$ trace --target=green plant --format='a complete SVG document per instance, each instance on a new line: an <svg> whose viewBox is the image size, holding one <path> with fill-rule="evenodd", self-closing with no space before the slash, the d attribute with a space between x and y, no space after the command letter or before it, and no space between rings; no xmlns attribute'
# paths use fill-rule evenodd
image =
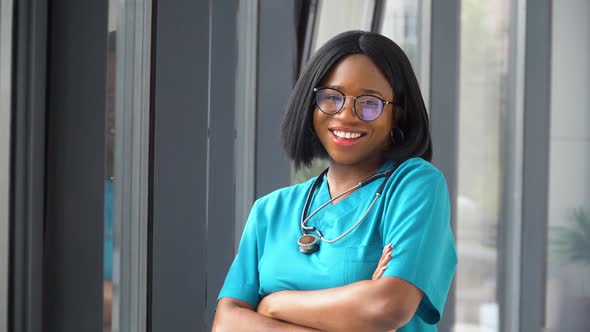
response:
<svg viewBox="0 0 590 332"><path fill-rule="evenodd" d="M580 263L583 265L590 266L590 217L582 208L578 208L573 211L570 220L570 224L566 226L555 226L551 228L554 236L551 243L556 252L573 263Z"/></svg>

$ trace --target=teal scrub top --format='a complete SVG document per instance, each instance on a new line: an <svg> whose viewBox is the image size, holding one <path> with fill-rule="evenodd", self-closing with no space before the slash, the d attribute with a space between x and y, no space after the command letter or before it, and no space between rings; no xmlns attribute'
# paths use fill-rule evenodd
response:
<svg viewBox="0 0 590 332"><path fill-rule="evenodd" d="M382 194L361 224L344 238L334 243L320 242L320 249L309 256L298 251L297 239L301 236L300 223L305 200L315 178L303 183L278 190L257 200L252 209L244 230L236 257L228 273L218 299L227 297L242 300L256 307L264 296L282 290L317 290L341 286L362 280L370 280L381 256L383 247L389 243L393 244L393 255L382 277L398 277L411 283L423 292L424 296L413 318L399 332L437 331L434 325L440 320L457 261L455 244L450 225L450 208L447 184L441 172L428 162L420 158L412 158L402 163L390 177ZM384 178L380 178L357 190L336 204L327 206L310 219L307 224L318 228L328 240L333 239L344 233L365 213ZM328 184L325 178L313 194L309 213L330 199ZM394 162L388 161L377 171L383 171L392 167Z"/></svg>

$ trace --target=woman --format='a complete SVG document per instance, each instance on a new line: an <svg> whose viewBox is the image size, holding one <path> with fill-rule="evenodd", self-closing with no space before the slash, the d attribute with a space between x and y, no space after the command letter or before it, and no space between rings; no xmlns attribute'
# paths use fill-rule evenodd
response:
<svg viewBox="0 0 590 332"><path fill-rule="evenodd" d="M328 158L330 167L323 174L304 183L278 190L256 201L246 224L238 252L220 293L213 331L379 331L436 331L435 325L440 319L456 263L456 252L450 227L448 190L443 176L430 162L432 151L426 109L414 74L406 55L394 42L378 34L351 30L332 38L313 55L295 86L282 127L284 147L297 167L308 164L315 158Z"/></svg>

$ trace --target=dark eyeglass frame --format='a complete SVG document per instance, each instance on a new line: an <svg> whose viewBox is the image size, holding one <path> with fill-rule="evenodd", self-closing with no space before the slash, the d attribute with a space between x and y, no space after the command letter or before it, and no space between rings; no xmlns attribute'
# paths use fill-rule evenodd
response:
<svg viewBox="0 0 590 332"><path fill-rule="evenodd" d="M395 101L389 101L378 96L370 94L363 94L356 96L347 96L341 91L337 89L330 87L318 87L313 89L315 93L315 104L322 113L329 115L334 115L339 113L343 110L346 103L346 98L350 97L354 99L353 110L356 116L361 120L367 122L375 121L380 117L384 110L385 106L389 104L394 105L396 104ZM361 97L371 97L376 98L382 103L382 107L381 111L378 116L371 120L367 120L360 116L357 111L356 106L356 100ZM324 90L329 90L327 89L331 90L336 91L341 94L344 98L342 104L338 110L334 112L327 112L320 107L318 99L319 93Z"/></svg>

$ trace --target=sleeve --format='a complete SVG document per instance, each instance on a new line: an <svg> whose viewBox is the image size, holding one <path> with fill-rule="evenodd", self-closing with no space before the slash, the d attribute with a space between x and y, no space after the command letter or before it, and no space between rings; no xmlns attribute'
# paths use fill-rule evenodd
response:
<svg viewBox="0 0 590 332"><path fill-rule="evenodd" d="M258 246L259 244L257 232L257 203L255 203L250 213L242 235L237 254L229 270L217 300L224 298L233 298L244 301L256 307L260 301L259 290L259 280L258 265L260 254Z"/></svg>
<svg viewBox="0 0 590 332"><path fill-rule="evenodd" d="M422 165L408 171L404 171L399 175L400 180L394 188L382 225L383 240L385 244L391 243L393 247L392 259L383 275L401 278L413 284L423 292L424 296L416 312L421 319L429 324L435 324L440 320L454 273L457 261L457 257L454 239L450 225L450 210L449 195L445 179L437 169L430 165Z"/></svg>

